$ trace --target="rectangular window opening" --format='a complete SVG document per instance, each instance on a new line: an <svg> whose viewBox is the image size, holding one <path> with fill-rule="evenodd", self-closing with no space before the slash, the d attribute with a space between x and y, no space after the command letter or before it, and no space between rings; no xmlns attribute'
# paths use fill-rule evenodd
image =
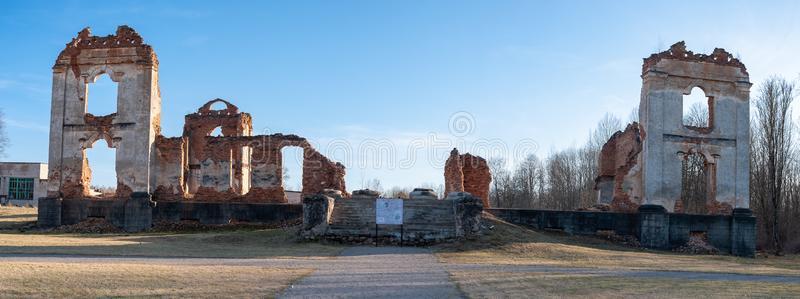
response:
<svg viewBox="0 0 800 299"><path fill-rule="evenodd" d="M13 177L9 178L8 199L16 199L33 200L34 178L18 178Z"/></svg>

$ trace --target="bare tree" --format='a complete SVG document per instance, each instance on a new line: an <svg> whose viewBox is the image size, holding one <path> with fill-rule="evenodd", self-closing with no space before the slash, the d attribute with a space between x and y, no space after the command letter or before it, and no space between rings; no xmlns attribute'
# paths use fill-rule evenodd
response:
<svg viewBox="0 0 800 299"><path fill-rule="evenodd" d="M709 122L709 112L707 104L701 103L693 103L690 107L688 113L684 116L683 121L684 125L698 127L707 127Z"/></svg>
<svg viewBox="0 0 800 299"><path fill-rule="evenodd" d="M362 188L364 188L369 189L374 191L383 192L383 188L380 180L378 179L375 178L367 180L363 185Z"/></svg>
<svg viewBox="0 0 800 299"><path fill-rule="evenodd" d="M510 184L510 178L506 166L506 161L504 158L494 157L488 160L488 164L492 177L492 184L490 188L490 200L493 201L493 205L499 207L508 207L507 202L508 191Z"/></svg>
<svg viewBox="0 0 800 299"><path fill-rule="evenodd" d="M639 122L639 108L640 107L636 106L631 111L628 116L628 122L631 123L635 122Z"/></svg>
<svg viewBox="0 0 800 299"><path fill-rule="evenodd" d="M681 201L684 213L697 214L705 214L707 210L705 205L708 198L707 181L707 158L699 153L692 153L685 156L682 162L682 180ZM709 122L709 112L707 104L701 103L694 103L689 109L688 113L683 116L683 125L694 127L707 127Z"/></svg>
<svg viewBox="0 0 800 299"><path fill-rule="evenodd" d="M8 146L8 140L5 129L5 117L2 110L0 110L0 158L5 157L6 153L6 150Z"/></svg>
<svg viewBox="0 0 800 299"><path fill-rule="evenodd" d="M779 77L771 77L765 81L759 90L755 100L755 115L753 123L751 178L758 183L751 191L751 195L758 213L763 216L768 214L771 221L765 222L767 232L771 238L772 245L777 254L783 254L783 242L780 234L781 212L784 202L786 189L784 187L787 180L787 170L791 169L794 156L792 137L791 105L795 95L794 84Z"/></svg>

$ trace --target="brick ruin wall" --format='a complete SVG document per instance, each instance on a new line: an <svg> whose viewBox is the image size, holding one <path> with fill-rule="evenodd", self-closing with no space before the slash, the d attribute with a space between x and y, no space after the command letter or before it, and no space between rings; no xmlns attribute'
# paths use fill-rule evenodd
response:
<svg viewBox="0 0 800 299"><path fill-rule="evenodd" d="M642 203L641 192L640 154L642 150L642 132L638 123L634 122L628 125L624 131L617 131L603 146L600 152L598 161L599 173L595 181L595 190L600 191L598 202L610 205L610 210L618 212L636 212Z"/></svg>
<svg viewBox="0 0 800 299"><path fill-rule="evenodd" d="M729 215L737 209L749 210L749 118L740 116L749 114L749 75L744 64L723 49L718 48L708 55L688 51L684 42L677 42L665 51L651 55L642 62L642 89L639 116L641 123L629 125L624 132L616 132L603 147L600 153L595 188L598 192L598 203L610 205L610 211L635 212L646 206L660 206L670 212L718 215ZM708 99L708 120L706 126L700 127L686 124L681 113L685 97L695 88L700 88ZM687 181L693 184L698 183L702 186L701 194L686 195L692 191L693 185L686 186ZM700 173L690 172L689 167L703 167ZM684 202L703 200L703 202L692 202L692 208L683 207ZM689 157L702 156L702 165L688 163L701 163ZM696 209L698 204L706 209Z"/></svg>
<svg viewBox="0 0 800 299"><path fill-rule="evenodd" d="M86 158L86 150L103 144L96 141L103 139L108 147L116 148L117 180L117 197L128 197L134 191L149 191L148 164L137 161L149 160L149 152L131 150L141 148L149 148L153 136L160 131L160 94L158 90L158 60L155 53L131 27L119 26L115 34L106 36L93 36L87 27L68 43L58 56L53 67L53 80L50 128L50 149L48 163L51 167L49 171L47 192L49 197L79 198L92 194L90 187L92 175L89 162ZM100 75L106 75L119 86L117 99L93 98L88 92L89 87ZM108 115L94 115L87 112L88 102L116 100L119 110Z"/></svg>
<svg viewBox="0 0 800 299"><path fill-rule="evenodd" d="M282 148L287 147L300 147L304 150L303 171L303 195L309 195L321 192L325 189L336 189L347 195L344 179L346 169L342 164L331 161L313 148L305 138L294 135L273 134L273 135L239 136L204 136L202 152L195 157L202 157L198 170L200 181L196 192L188 194L184 198L200 202L278 203L287 203L283 182ZM241 180L243 176L236 176L236 173L247 174L249 188L245 191L240 191L235 187L242 184L236 181ZM164 199L175 199L174 195ZM191 140L183 137L182 141ZM248 153L247 157L240 153ZM163 199L157 196L156 200Z"/></svg>
<svg viewBox="0 0 800 299"><path fill-rule="evenodd" d="M483 206L489 208L489 191L491 180L491 172L485 159L481 157L472 155L468 153L461 155L455 147L451 152L445 164L444 176L445 178L445 193L456 192L467 192L481 199Z"/></svg>
<svg viewBox="0 0 800 299"><path fill-rule="evenodd" d="M286 146L296 146L304 149L303 176L303 195L312 194L327 189L336 189L347 195L344 181L345 169L342 164L331 161L316 150L303 137L279 134L252 136L252 119L250 114L241 112L236 106L222 99L214 99L201 106L196 112L186 115L183 135L179 137L164 137L160 127L161 102L158 84L158 60L152 48L130 27L120 25L115 35L93 36L88 27L71 40L59 55L53 70L53 87L51 121L48 197L59 198L97 198L90 188L92 173L85 151L95 146L105 146L97 140L105 140L105 145L116 149L117 184L115 198L129 198L133 192L151 193L154 200L167 201L188 200L210 202L285 203L281 149ZM86 112L87 99L96 100L88 93L89 85L105 73L118 85L117 112L108 115L96 116ZM223 136L210 136L215 128L220 128ZM222 109L212 108L218 104L224 105Z"/></svg>

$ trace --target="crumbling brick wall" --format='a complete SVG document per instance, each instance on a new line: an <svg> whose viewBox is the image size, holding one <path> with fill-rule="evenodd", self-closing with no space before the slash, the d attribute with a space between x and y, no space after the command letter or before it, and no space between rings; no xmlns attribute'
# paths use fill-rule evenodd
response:
<svg viewBox="0 0 800 299"><path fill-rule="evenodd" d="M314 194L327 189L334 189L346 194L344 179L345 170L342 164L331 161L313 148L305 138L280 134L253 136L251 114L240 112L236 106L222 99L215 99L206 103L194 113L186 115L183 136L170 138L160 135L160 93L158 85L158 60L152 48L130 27L120 25L115 35L101 37L92 35L88 28L81 31L61 52L53 69L53 92L52 99L48 195L52 197L83 198L90 196L91 171L85 151L101 139L110 147L117 148L117 198L127 198L134 192L151 193L156 200L187 200L214 202L285 202L281 149L287 146L299 147L304 149L303 175L304 195ZM89 98L88 87L101 74L108 74L113 81L118 83L118 99L98 99L118 101L118 111L105 116L88 114L86 109ZM216 127L221 127L222 136L209 136ZM224 104L222 109L211 108L216 104Z"/></svg>
<svg viewBox="0 0 800 299"><path fill-rule="evenodd" d="M185 156L187 143L184 137L175 137L169 138L159 135L156 139L156 156L155 166L153 170L153 175L155 175L156 188L153 195L153 199L158 200L178 200L186 197L185 182L185 170L187 166Z"/></svg>
<svg viewBox="0 0 800 299"><path fill-rule="evenodd" d="M332 189L341 191L346 197L346 190L344 178L345 174L345 167L341 163L333 162L311 147L307 145L304 149L303 174L303 186L302 195L305 196L320 193L326 189Z"/></svg>
<svg viewBox="0 0 800 299"><path fill-rule="evenodd" d="M206 144L203 155L206 159L200 162L201 184L196 192L189 195L193 201L222 202L259 202L286 203L287 199L283 187L283 170L281 149L289 146L304 148L303 177L303 187L302 194L311 195L321 192L325 189L334 189L346 194L346 189L344 180L345 170L343 165L331 161L312 147L305 138L294 135L272 134L274 135L206 137ZM247 148L251 154L248 167L251 186L246 194L237 194L233 189L232 165L236 165L234 152L242 148Z"/></svg>
<svg viewBox="0 0 800 299"><path fill-rule="evenodd" d="M618 131L603 145L598 158L599 175L595 180L595 188L598 192L598 202L602 204L609 204L612 211L625 212L636 212L642 201L641 195L640 154L642 150L642 138L639 124L635 122L628 125L624 131Z"/></svg>
<svg viewBox="0 0 800 299"><path fill-rule="evenodd" d="M132 192L152 192L152 181L148 176L154 140L160 132L160 95L158 91L158 59L152 48L144 42L141 36L128 26L119 26L113 35L95 37L87 27L68 43L58 56L53 67L53 81L50 124L48 197L82 198L90 196L91 171L86 156L86 149L92 148L97 140L104 139L107 145L116 149L117 197L127 197ZM100 76L105 74L118 84L117 97L112 99L95 98L89 92L89 87ZM114 101L117 105L117 111L105 116L86 113L88 106L99 101Z"/></svg>
<svg viewBox="0 0 800 299"><path fill-rule="evenodd" d="M190 192L196 192L202 187L209 187L204 185L202 172L204 161L208 160L206 153L207 138L215 128L220 127L223 137L252 136L252 117L247 113L239 112L238 107L222 99L214 99L201 106L196 113L186 115L183 136L186 137L189 145L188 152L189 175L188 186ZM229 162L232 171L230 179L233 184L232 192L240 195L247 193L249 186L249 149L244 147L231 148L233 156ZM217 103L225 104L225 109L213 110L212 106ZM204 188L206 193L209 188Z"/></svg>
<svg viewBox="0 0 800 299"><path fill-rule="evenodd" d="M445 164L445 193L456 192L468 192L478 197L482 200L484 207L489 207L489 191L491 180L491 172L485 159L481 157L469 154L459 155L458 150L454 148L451 152Z"/></svg>

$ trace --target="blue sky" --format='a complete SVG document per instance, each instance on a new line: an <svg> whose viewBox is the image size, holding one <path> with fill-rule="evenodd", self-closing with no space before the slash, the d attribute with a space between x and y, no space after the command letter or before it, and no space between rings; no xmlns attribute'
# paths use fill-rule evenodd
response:
<svg viewBox="0 0 800 299"><path fill-rule="evenodd" d="M580 145L607 111L625 119L639 102L641 59L682 39L694 52L709 52L720 46L739 56L748 68L754 84L775 73L794 80L800 72L800 6L797 2L681 1L426 1L324 1L248 2L194 1L58 1L0 2L0 106L5 114L10 147L2 161L46 161L52 63L66 43L87 25L97 35L113 34L117 25L126 24L136 29L159 55L163 135L180 136L184 117L212 98L225 98L253 115L254 131L293 133L309 138L322 152L348 166L348 189L361 188L365 180L379 178L385 186L418 186L425 183L441 184L443 161L452 146L486 156L504 156L511 161L530 152L543 156L554 150ZM113 154L93 150L89 158L100 184L113 185ZM113 112L113 102L90 105L89 111ZM299 169L289 169L290 188L299 184ZM91 94L105 94L100 84Z"/></svg>

